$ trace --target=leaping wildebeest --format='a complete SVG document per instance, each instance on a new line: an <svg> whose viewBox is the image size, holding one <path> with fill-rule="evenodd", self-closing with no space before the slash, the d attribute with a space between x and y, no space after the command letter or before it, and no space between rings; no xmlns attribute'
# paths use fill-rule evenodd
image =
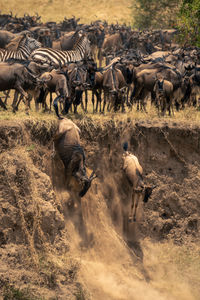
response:
<svg viewBox="0 0 200 300"><path fill-rule="evenodd" d="M131 153L127 151L128 149L128 142L124 143L123 148L125 151L123 155L123 169L125 173L125 175L132 190L131 203L131 208L129 216L129 222L136 222L137 220L137 210L139 202L142 201L145 203L149 201L148 200L152 193L153 188L155 188L155 186L151 187L152 186L147 186L144 184L143 175L142 177L143 170L139 162L137 157Z"/></svg>
<svg viewBox="0 0 200 300"><path fill-rule="evenodd" d="M94 170L88 178L85 162L85 155L83 147L80 144L80 130L76 124L69 119L63 118L58 120L58 124L57 131L54 138L54 149L56 153L55 158L57 155L62 162L64 166L65 184L66 189L70 191L74 195L78 194L81 198L86 194L91 185L92 180L96 177ZM75 201L77 198L75 195Z"/></svg>

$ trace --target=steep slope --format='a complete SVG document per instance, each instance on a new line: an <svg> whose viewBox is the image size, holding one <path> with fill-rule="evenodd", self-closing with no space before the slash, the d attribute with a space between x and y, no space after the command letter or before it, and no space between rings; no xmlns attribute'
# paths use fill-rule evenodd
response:
<svg viewBox="0 0 200 300"><path fill-rule="evenodd" d="M88 166L95 168L98 176L88 193L82 200L80 207L72 207L70 194L58 186L52 187L52 177L59 174L53 172L51 155L52 139L56 126L54 121L40 121L29 119L22 121L1 121L0 126L0 261L0 292L4 295L22 294L21 299L90 299L95 300L106 299L111 300L122 299L126 300L153 299L198 299L199 291L199 217L200 157L199 152L200 142L199 138L200 128L170 123L143 123L106 121L97 124L88 118L74 122L81 127L82 142L86 150ZM157 185L150 201L144 207L140 207L141 223L134 224L132 230L132 243L128 245L125 241L123 231L122 207L128 196L126 190L121 169L122 141L129 140L131 150L138 156L144 168L147 182Z"/></svg>

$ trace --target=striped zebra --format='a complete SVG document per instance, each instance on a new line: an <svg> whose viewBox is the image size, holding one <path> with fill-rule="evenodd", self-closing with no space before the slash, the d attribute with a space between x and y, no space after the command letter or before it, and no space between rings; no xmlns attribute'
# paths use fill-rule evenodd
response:
<svg viewBox="0 0 200 300"><path fill-rule="evenodd" d="M53 66L56 68L62 67L68 63L73 62L77 62L83 60L86 55L90 55L91 54L90 43L86 36L82 35L77 41L72 50L65 51L52 49L53 48L40 48L33 51L30 56L30 59L36 62L37 63L43 64L45 63Z"/></svg>
<svg viewBox="0 0 200 300"><path fill-rule="evenodd" d="M23 61L28 59L32 51L40 47L41 47L41 43L38 42L38 41L31 37L26 34L24 35L22 35L22 37L18 45L17 50L12 50L14 51L4 49L0 49L0 62L4 62L10 60L18 60Z"/></svg>

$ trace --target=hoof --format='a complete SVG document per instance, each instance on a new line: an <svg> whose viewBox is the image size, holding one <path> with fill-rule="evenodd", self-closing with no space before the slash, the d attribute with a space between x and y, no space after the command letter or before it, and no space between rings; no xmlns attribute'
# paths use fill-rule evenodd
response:
<svg viewBox="0 0 200 300"><path fill-rule="evenodd" d="M136 222L136 218L130 217L129 216L128 222L131 223L135 223Z"/></svg>
<svg viewBox="0 0 200 300"><path fill-rule="evenodd" d="M56 152L54 151L52 152L50 157L52 158L50 159L54 159L56 155Z"/></svg>

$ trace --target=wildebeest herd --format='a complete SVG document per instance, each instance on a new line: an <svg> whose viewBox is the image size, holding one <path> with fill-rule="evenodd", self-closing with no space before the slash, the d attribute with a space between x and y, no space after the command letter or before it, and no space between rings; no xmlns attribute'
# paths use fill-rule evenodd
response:
<svg viewBox="0 0 200 300"><path fill-rule="evenodd" d="M15 91L12 107L14 113L18 110L20 102L24 101L28 113L31 99L34 98L36 109L40 106L46 111L51 110L52 102L58 118L60 113L65 114L70 110L76 113L79 104L86 113L88 109L88 100L91 99L93 107L93 112L120 111L132 110L133 105L137 104L137 110L147 111L147 100L156 107L159 115L164 115L167 110L170 115L188 105L199 109L200 85L200 48L186 45L180 47L176 38L178 33L176 29L164 30L153 30L139 31L125 25L114 24L110 25L106 22L96 21L88 25L79 23L80 20L75 18L65 19L61 23L52 22L42 23L40 15L31 16L27 14L20 18L12 15L0 14L0 89L3 93L0 99L0 106L6 111L10 89ZM47 96L50 92L50 103L47 103ZM56 92L56 98L51 97ZM105 67L101 66L105 60ZM89 90L92 96L88 97Z"/></svg>

